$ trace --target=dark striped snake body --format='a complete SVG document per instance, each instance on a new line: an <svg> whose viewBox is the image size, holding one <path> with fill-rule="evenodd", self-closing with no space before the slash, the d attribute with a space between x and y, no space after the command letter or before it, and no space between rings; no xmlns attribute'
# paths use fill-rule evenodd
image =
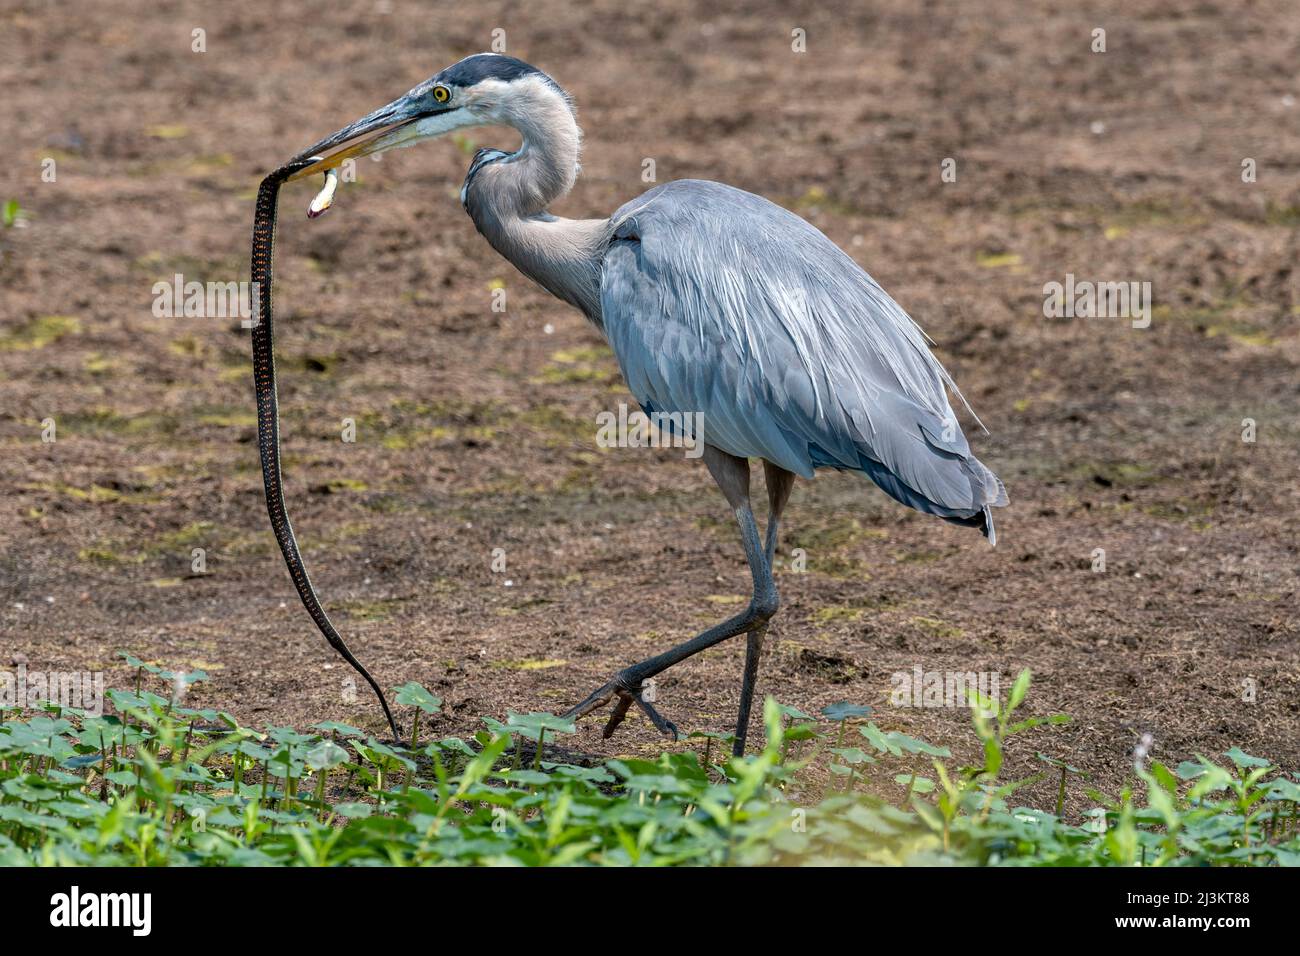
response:
<svg viewBox="0 0 1300 956"><path fill-rule="evenodd" d="M302 160L282 166L264 179L258 190L252 240L250 279L258 299L256 321L252 330L253 373L257 406L258 443L268 511L272 528L299 597L318 628L332 647L364 678L378 697L395 739L400 740L400 734L384 694L377 682L352 653L324 610L307 573L285 505L280 454L278 406L274 355L272 293L274 243L278 196L281 185L294 173L311 164L311 160Z"/></svg>

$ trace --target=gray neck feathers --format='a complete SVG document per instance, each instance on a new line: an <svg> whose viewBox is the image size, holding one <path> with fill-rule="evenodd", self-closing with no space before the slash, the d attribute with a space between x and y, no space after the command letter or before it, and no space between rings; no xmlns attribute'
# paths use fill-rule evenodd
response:
<svg viewBox="0 0 1300 956"><path fill-rule="evenodd" d="M609 229L608 220L570 220L551 216L546 208L569 192L577 178L581 133L569 104L555 88L538 76L512 82L509 96L502 96L494 112L496 121L515 128L524 139L520 151L482 166L467 183L464 205L479 231L502 256L553 294L583 311L599 325L599 269Z"/></svg>

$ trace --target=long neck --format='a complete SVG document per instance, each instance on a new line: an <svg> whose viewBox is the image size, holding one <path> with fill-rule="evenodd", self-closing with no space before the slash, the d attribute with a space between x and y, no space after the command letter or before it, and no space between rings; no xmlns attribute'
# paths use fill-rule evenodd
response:
<svg viewBox="0 0 1300 956"><path fill-rule="evenodd" d="M500 112L501 121L516 128L524 139L520 151L472 170L466 185L465 206L479 231L504 258L553 294L583 311L599 325L599 274L601 251L608 235L608 219L576 220L554 217L547 212L548 206L568 193L577 178L581 133L567 101L547 83L537 82L522 96L517 90Z"/></svg>

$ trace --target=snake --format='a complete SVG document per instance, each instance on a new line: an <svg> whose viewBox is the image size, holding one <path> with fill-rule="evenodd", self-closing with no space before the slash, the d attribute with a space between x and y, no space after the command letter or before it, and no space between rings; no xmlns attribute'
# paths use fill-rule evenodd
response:
<svg viewBox="0 0 1300 956"><path fill-rule="evenodd" d="M283 485L279 433L279 416L273 336L272 276L275 231L279 190L282 184L296 172L312 164L313 159L301 159L281 166L262 180L257 193L252 239L250 278L257 296L257 314L252 330L252 365L257 408L258 445L267 507L271 526L300 599L317 627L331 646L371 687L379 700L395 740L401 739L398 727L381 687L365 667L355 657L329 618L309 578L286 507Z"/></svg>

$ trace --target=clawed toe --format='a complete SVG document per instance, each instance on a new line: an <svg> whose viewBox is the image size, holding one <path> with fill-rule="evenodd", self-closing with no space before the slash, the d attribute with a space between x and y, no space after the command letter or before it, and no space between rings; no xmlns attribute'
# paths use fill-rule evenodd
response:
<svg viewBox="0 0 1300 956"><path fill-rule="evenodd" d="M626 718L627 713L633 704L639 707L662 734L678 739L679 733L675 724L663 717L643 696L643 687L629 688L618 678L598 689L565 715L565 719L576 720L586 716L617 697L602 733L603 738L608 739Z"/></svg>

